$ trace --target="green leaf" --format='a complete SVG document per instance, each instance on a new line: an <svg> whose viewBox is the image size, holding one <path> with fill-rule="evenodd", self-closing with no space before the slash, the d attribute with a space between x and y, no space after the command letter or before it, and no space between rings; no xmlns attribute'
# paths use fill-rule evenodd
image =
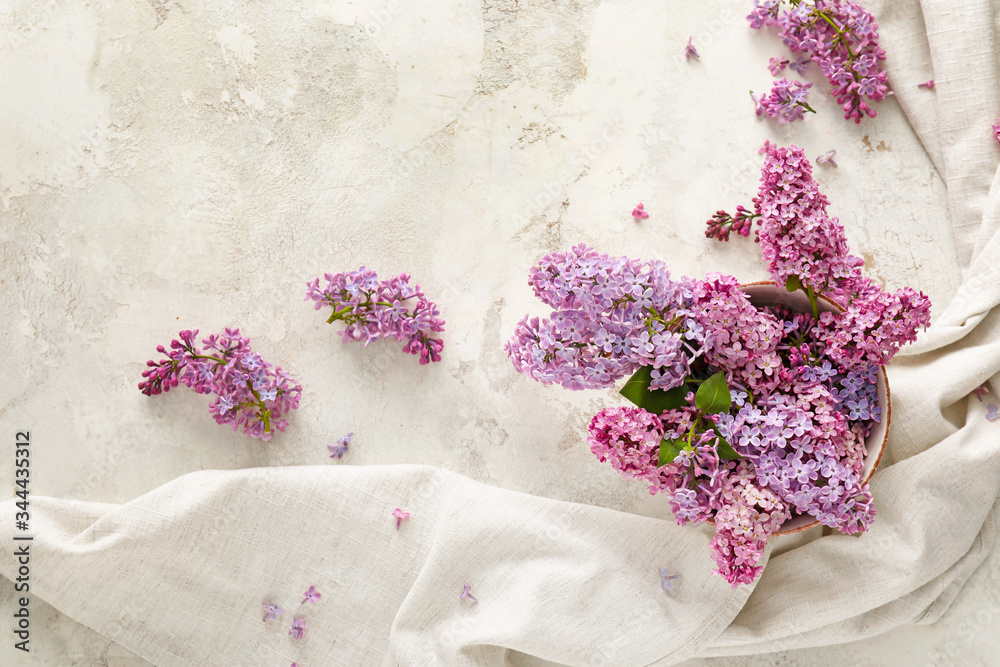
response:
<svg viewBox="0 0 1000 667"><path fill-rule="evenodd" d="M667 410L683 406L689 389L686 384L666 391L649 387L652 380L650 366L641 366L626 382L619 393L637 406L655 414L659 414Z"/></svg>
<svg viewBox="0 0 1000 667"><path fill-rule="evenodd" d="M664 437L661 441L659 449L659 467L672 462L683 448L684 440L668 440Z"/></svg>
<svg viewBox="0 0 1000 667"><path fill-rule="evenodd" d="M737 453L725 439L718 437L716 441L717 447L717 452L720 458L731 460L741 460L744 458ZM661 452L662 450L662 443L661 445Z"/></svg>
<svg viewBox="0 0 1000 667"><path fill-rule="evenodd" d="M696 407L703 413L712 414L728 412L731 405L731 395L723 373L719 371L702 383L697 392L695 398Z"/></svg>
<svg viewBox="0 0 1000 667"><path fill-rule="evenodd" d="M796 275L791 275L787 280L785 286L786 291L791 292L798 290L803 288L800 278Z"/></svg>

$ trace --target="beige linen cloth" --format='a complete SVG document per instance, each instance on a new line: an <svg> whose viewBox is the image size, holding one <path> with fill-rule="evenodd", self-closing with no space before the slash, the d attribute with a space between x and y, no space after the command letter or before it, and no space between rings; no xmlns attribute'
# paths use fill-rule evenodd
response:
<svg viewBox="0 0 1000 667"><path fill-rule="evenodd" d="M157 665L503 665L507 648L562 664L667 665L698 655L742 654L857 640L906 623L929 623L938 618L994 544L992 511L1000 485L1000 426L984 419L986 407L969 394L984 381L1000 390L1000 233L1000 188L994 176L1000 153L988 127L998 113L993 4L983 1L931 2L884 0L872 6L882 25L891 82L947 185L960 254L967 267L964 284L931 330L892 364L893 428L887 457L872 482L879 517L868 534L847 537L814 529L808 538L777 540L758 584L733 590L710 570L709 530L493 488L440 469L417 466L275 468L190 474L122 506L33 497L32 594ZM660 589L660 567L681 575L670 594ZM15 577L16 564L7 548L0 557L0 573ZM288 637L295 617L309 622L303 640ZM264 602L284 608L281 617L262 622ZM397 531L392 512L398 506L413 514ZM301 604L309 585L323 594L319 602ZM935 91L917 90L917 82L935 78ZM466 582L477 601L459 597ZM13 517L13 501L6 502L1 515Z"/></svg>

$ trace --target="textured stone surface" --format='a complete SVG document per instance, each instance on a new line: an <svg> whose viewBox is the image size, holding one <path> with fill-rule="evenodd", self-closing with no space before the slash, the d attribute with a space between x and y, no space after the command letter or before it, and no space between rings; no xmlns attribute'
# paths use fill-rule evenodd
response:
<svg viewBox="0 0 1000 667"><path fill-rule="evenodd" d="M782 51L776 37L751 31L728 0L674 2L659 8L640 1L445 0L433 3L370 0L270 3L11 0L0 7L0 286L2 363L9 371L0 387L3 424L33 432L32 494L124 502L187 472L201 469L317 464L429 463L520 491L666 518L665 504L595 461L585 443L585 426L593 412L615 401L614 391L572 393L530 382L513 371L500 347L524 312L544 313L526 285L527 270L542 253L585 241L607 252L665 259L677 275L724 271L749 281L766 277L756 246L739 238L724 246L703 238L703 222L716 210L747 202L755 192L763 139L803 146L812 157L836 147L839 168L819 167L818 177L873 276L891 286L912 284L943 306L959 283L942 182L893 100L881 104L879 118L857 126L843 122L818 75L811 103L821 113L786 128L755 118L747 89L768 86L767 58ZM146 359L184 327L212 332L237 325L265 358L288 369L305 387L288 431L265 445L213 424L204 398L182 389L149 400L135 389ZM409 271L439 305L448 322L443 362L422 368L393 341L347 346L302 299L307 279L364 264L384 275ZM994 555L938 626L902 629L862 643L761 657L704 660L704 665L826 664L976 664L998 651L997 639L976 630L1000 624L999 561ZM35 600L34 664L137 665L144 661ZM342 463L326 459L326 445L351 430L355 445ZM692 34L703 59L686 63L682 48ZM635 223L628 213L641 199L651 218ZM19 660L5 640L0 646L3 665ZM1 485L10 490L11 463L4 460Z"/></svg>

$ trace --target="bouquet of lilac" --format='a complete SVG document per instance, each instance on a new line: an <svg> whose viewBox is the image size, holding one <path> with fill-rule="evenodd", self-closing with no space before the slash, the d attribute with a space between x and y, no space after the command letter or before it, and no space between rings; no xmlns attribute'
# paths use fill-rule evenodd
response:
<svg viewBox="0 0 1000 667"><path fill-rule="evenodd" d="M752 28L759 29L765 26L777 26L781 38L793 54L803 54L794 61L771 59L769 66L772 75L777 76L787 65L802 75L810 62L816 63L833 87L831 93L844 110L844 117L859 123L864 116L875 117L876 113L869 103L883 100L888 92L887 77L881 66L886 54L878 45L878 26L872 14L851 0L754 0L754 6L747 18ZM813 111L805 102L805 89L810 85L781 79L775 85L770 94L755 98L758 115L767 114L784 123L802 118L802 110Z"/></svg>
<svg viewBox="0 0 1000 667"><path fill-rule="evenodd" d="M545 384L556 383L570 389L607 388L628 377L619 392L635 405L602 409L591 421L589 443L594 454L626 476L646 481L652 494L664 493L679 524L713 521L717 533L710 548L719 573L733 586L754 581L763 569L758 564L769 537L793 514L810 514L823 524L851 534L866 530L876 514L863 473L866 437L882 416L876 402L876 380L882 366L929 321L929 299L908 287L889 294L860 274L861 260L849 254L842 225L826 213L827 201L811 179L811 167L799 149L767 145L760 190L752 211L741 207L727 225L723 211L712 220L718 236L733 227L746 235L754 222L760 225L759 240L772 278L790 291L802 290L809 298L811 312L794 312L783 306L755 306L733 276L671 277L663 262L610 257L583 245L545 256L530 272L529 283L538 297L554 311L546 318L524 317L504 348L517 370ZM821 294L844 308L820 314L818 298Z"/></svg>
<svg viewBox="0 0 1000 667"><path fill-rule="evenodd" d="M348 326L340 332L344 341L361 340L366 345L382 337L394 337L400 341L405 341L404 352L419 355L421 365L440 360L443 340L429 336L433 332L442 332L445 324L435 304L426 298L419 285L409 286L409 275L404 273L387 280L379 281L376 273L362 266L357 271L324 275L327 284L321 288L319 277L306 284L308 288L305 299L314 301L316 311L328 305L334 309L327 322L344 321ZM416 298L412 310L403 302Z"/></svg>
<svg viewBox="0 0 1000 667"><path fill-rule="evenodd" d="M213 335L202 340L203 349L198 348L195 341L199 330L184 330L179 333L180 340L172 340L169 351L161 345L155 349L168 357L159 361L149 361L138 388L147 396L157 395L181 384L192 388L199 394L216 394L217 398L208 408L218 424L232 424L233 430L243 427L245 435L269 441L275 431L284 431L288 422L282 417L298 406L302 387L286 372L263 360L251 350L249 339L240 335L240 330L227 328L221 336Z"/></svg>

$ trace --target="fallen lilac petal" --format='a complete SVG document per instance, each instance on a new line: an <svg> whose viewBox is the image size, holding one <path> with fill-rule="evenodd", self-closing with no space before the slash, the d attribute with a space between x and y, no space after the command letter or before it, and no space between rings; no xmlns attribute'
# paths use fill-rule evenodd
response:
<svg viewBox="0 0 1000 667"><path fill-rule="evenodd" d="M266 603L262 603L265 613L263 619L264 622L269 618L273 618L277 619L277 617L282 615L284 610L276 605Z"/></svg>
<svg viewBox="0 0 1000 667"><path fill-rule="evenodd" d="M303 638L308 625L304 618L298 618L293 620L289 635L296 639L301 639Z"/></svg>
<svg viewBox="0 0 1000 667"><path fill-rule="evenodd" d="M996 122L998 123L992 125L992 127L994 134L995 139L999 142L1000 142L1000 121Z"/></svg>
<svg viewBox="0 0 1000 667"><path fill-rule="evenodd" d="M661 588L666 592L673 592L673 582L672 580L680 578L680 575L670 575L668 569L664 567L659 569L659 572L661 580Z"/></svg>
<svg viewBox="0 0 1000 667"><path fill-rule="evenodd" d="M973 390L973 392L976 396L981 403L984 396L989 393L989 389L984 385L982 385Z"/></svg>
<svg viewBox="0 0 1000 667"><path fill-rule="evenodd" d="M328 445L331 450L330 458L342 458L348 451L351 440L353 436L353 432L352 432L338 439L337 443Z"/></svg>
<svg viewBox="0 0 1000 667"><path fill-rule="evenodd" d="M933 79L931 79L923 83L918 84L918 88L932 89L935 87L935 83Z"/></svg>
<svg viewBox="0 0 1000 667"><path fill-rule="evenodd" d="M837 152L836 150L831 150L817 157L816 162L820 164L828 164L833 167L837 167L837 163L833 159Z"/></svg>
<svg viewBox="0 0 1000 667"><path fill-rule="evenodd" d="M649 213L645 211L643 203L640 202L633 210L631 214L633 218L638 219L645 219L649 217Z"/></svg>
<svg viewBox="0 0 1000 667"><path fill-rule="evenodd" d="M463 585L463 589L460 595L460 599L470 599L474 601L474 602L478 602L477 598L474 597L471 593L471 586L467 583Z"/></svg>
<svg viewBox="0 0 1000 667"><path fill-rule="evenodd" d="M689 38L688 43L685 48L685 57L689 62L692 57L700 60L700 55L697 50L692 43L693 38Z"/></svg>
<svg viewBox="0 0 1000 667"><path fill-rule="evenodd" d="M313 604L323 596L317 591L316 592L315 586L310 586L308 590L304 594L304 599L301 604L305 604L307 601L313 603Z"/></svg>
<svg viewBox="0 0 1000 667"><path fill-rule="evenodd" d="M997 420L1000 416L998 413L998 405L990 403L988 407L986 415L986 419L992 422Z"/></svg>
<svg viewBox="0 0 1000 667"><path fill-rule="evenodd" d="M392 513L393 516L397 518L396 528L398 531L402 522L410 517L410 513L400 508L396 508Z"/></svg>

